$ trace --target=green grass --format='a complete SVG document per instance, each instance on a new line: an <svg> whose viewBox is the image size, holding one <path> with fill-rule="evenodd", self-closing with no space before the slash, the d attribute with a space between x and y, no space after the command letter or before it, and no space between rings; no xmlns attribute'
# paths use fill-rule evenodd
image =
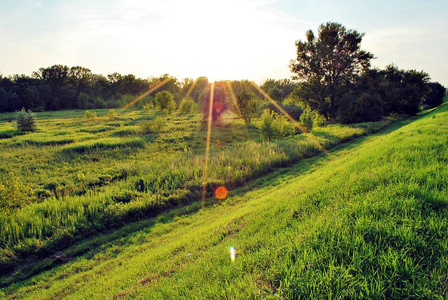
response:
<svg viewBox="0 0 448 300"><path fill-rule="evenodd" d="M443 106L418 119L397 124L378 134L362 138L334 149L330 157L321 155L273 172L231 191L228 199L220 202L211 198L204 208L197 202L84 240L66 249L25 267L4 282L13 281L0 290L0 295L6 299L106 298L145 299L240 299L263 298L281 299L310 298L420 298L443 299L448 297L447 279L448 269L448 158L447 129L448 105ZM230 262L229 249L232 245L237 249L236 262Z"/></svg>
<svg viewBox="0 0 448 300"><path fill-rule="evenodd" d="M38 132L8 138L0 140L0 148L4 162L0 171L5 176L17 176L20 181L35 194L34 203L12 212L0 214L0 223L2 230L0 237L0 263L4 273L16 268L33 253L37 255L50 255L60 248L66 247L72 241L112 227L118 227L133 221L155 215L167 210L200 201L202 192L204 173L206 126L200 115L174 115L165 117L166 126L157 134L141 134L138 129L141 122L156 118L155 112L148 114L132 110L122 111L114 121L106 118L107 110L99 110L97 120L85 120L83 111L73 111L49 113L38 113ZM321 153L316 142L328 148L387 126L390 120L353 126L330 125L316 130L309 134L300 134L268 142L260 140L260 130L255 126L246 127L242 121L230 118L213 126L207 183L207 195L211 196L216 185L226 185L229 189L245 185L251 180L270 173L280 167L288 167L300 160ZM0 131L11 132L14 123L4 122L0 124Z"/></svg>

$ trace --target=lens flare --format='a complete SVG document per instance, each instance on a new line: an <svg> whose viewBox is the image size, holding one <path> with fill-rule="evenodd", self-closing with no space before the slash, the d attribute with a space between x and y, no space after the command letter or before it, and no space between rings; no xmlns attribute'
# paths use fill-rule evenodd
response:
<svg viewBox="0 0 448 300"><path fill-rule="evenodd" d="M233 247L230 247L230 257L232 262L236 261L235 260L235 247L231 246Z"/></svg>
<svg viewBox="0 0 448 300"><path fill-rule="evenodd" d="M269 96L266 92L253 82L252 81L252 85L270 102L286 117L300 130L304 133L309 133L309 131L303 126L288 114L278 103ZM321 151L327 155L327 156L332 157L332 155L315 139L311 137L310 138L310 139Z"/></svg>
<svg viewBox="0 0 448 300"><path fill-rule="evenodd" d="M164 85L169 81L172 79L168 78L167 78L162 81L157 83L153 86L147 91L130 102L120 109L121 110L125 110L123 109L129 108L141 100L145 97L158 89Z"/></svg>
<svg viewBox="0 0 448 300"><path fill-rule="evenodd" d="M212 121L212 116L214 97L214 90L215 86L213 81L211 84L209 102L209 109L207 129L206 148L205 158L204 169L203 185L202 198L202 207L204 207L205 203L207 184L208 163L210 151L210 141L211 137Z"/></svg>
<svg viewBox="0 0 448 300"><path fill-rule="evenodd" d="M222 200L226 199L228 194L228 190L225 187L221 186L219 187L215 190L215 195L217 199Z"/></svg>

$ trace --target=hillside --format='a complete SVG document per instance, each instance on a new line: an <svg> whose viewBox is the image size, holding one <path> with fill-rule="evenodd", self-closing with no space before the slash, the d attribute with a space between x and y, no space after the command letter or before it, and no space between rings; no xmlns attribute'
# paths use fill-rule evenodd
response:
<svg viewBox="0 0 448 300"><path fill-rule="evenodd" d="M274 172L232 191L226 200L201 209L197 203L164 213L153 219L146 219L83 241L57 254L59 265L23 281L19 281L1 289L0 294L5 299L27 298L32 299L85 298L204 299L228 298L245 299L258 297L277 298L328 298L351 297L386 298L447 298L448 250L448 168L448 104L407 124L398 124L380 133L360 139L332 150L330 156L320 156L303 160L285 170ZM229 252L230 247L235 247L236 257L232 263Z"/></svg>

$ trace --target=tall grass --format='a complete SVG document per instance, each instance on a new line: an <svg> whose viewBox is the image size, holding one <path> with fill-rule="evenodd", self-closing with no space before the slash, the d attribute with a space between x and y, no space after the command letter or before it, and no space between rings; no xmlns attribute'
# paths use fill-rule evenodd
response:
<svg viewBox="0 0 448 300"><path fill-rule="evenodd" d="M179 118L177 127L169 127L166 134L157 138L164 143L159 144L147 142L142 138L125 138L98 136L65 145L54 143L47 144L38 142L21 144L21 151L25 151L26 147L36 147L51 151L55 161L63 165L73 180L53 178L46 186L55 195L38 203L34 203L10 215L0 215L1 232L0 237L0 261L5 270L12 267L31 251L52 252L51 247L62 246L72 239L149 216L154 216L164 210L185 205L200 200L203 182L205 155L199 148L195 150L184 148L184 151L166 151L165 147L175 147L178 139L184 139L187 130L183 121L189 118ZM297 135L268 142L264 141L230 142L225 145L212 145L210 155L207 182L207 193L211 196L215 186L224 185L229 189L243 185L253 179L269 173L279 167L289 166L301 159L320 153L315 141L327 148L366 133L365 129L342 126L328 126L306 135ZM105 162L114 163L116 166L108 166L107 173L96 176L92 174L97 170L85 169L86 161L91 161L89 168L98 168L98 163ZM40 141L42 133L36 133L36 136L29 135L28 140ZM73 127L79 133L80 127L69 123L64 129ZM223 128L221 132L232 130L230 125L229 129ZM223 134L221 138L225 141L227 137ZM138 163L133 162L132 158L137 158ZM62 142L65 135L59 135Z"/></svg>
<svg viewBox="0 0 448 300"><path fill-rule="evenodd" d="M41 263L41 269L58 260L64 262L57 267L26 280L12 284L0 290L0 295L7 299L21 298L40 299L70 298L183 299L247 299L352 298L393 299L400 298L423 299L443 299L447 297L448 223L448 158L447 129L448 107L445 105L434 112L391 133L369 137L362 142L355 142L333 153L333 159L318 157L293 165L288 173L278 173L255 181L246 188L233 190L228 200L193 214L187 209L162 214L157 218L134 223L124 228L83 241L50 260ZM236 260L232 262L229 255L231 245L236 248ZM129 166L128 171L136 176L142 175Z"/></svg>

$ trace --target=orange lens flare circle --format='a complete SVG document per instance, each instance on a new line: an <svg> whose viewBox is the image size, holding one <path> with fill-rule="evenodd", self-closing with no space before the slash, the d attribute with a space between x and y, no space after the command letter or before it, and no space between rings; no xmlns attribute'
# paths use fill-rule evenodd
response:
<svg viewBox="0 0 448 300"><path fill-rule="evenodd" d="M228 190L224 187L221 186L219 187L215 190L215 195L217 199L222 200L226 199L228 194Z"/></svg>

